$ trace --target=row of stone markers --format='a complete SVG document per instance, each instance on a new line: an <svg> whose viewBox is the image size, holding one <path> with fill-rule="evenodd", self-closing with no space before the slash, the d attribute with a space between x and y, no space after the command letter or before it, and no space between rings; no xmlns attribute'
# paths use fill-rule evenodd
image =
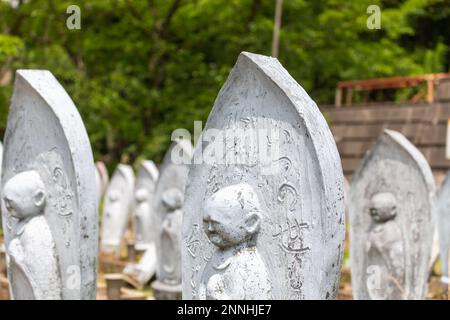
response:
<svg viewBox="0 0 450 320"><path fill-rule="evenodd" d="M344 179L339 155L332 135L318 107L276 59L242 52L217 98L201 136L193 149L189 140L178 137L169 148L159 169L150 161L142 162L136 180L132 168L121 163L109 181L105 165L98 162L96 170L86 130L73 102L49 71L18 70L5 136L1 181L1 209L9 284L12 299L94 299L96 295L98 253L118 255L127 229L130 207L134 213L135 249L144 252L138 264L129 264L123 272L146 282L156 273L152 288L156 299L336 299L338 294L345 239L345 205L349 213L351 270L354 299L425 299L435 222L438 216L444 275L443 280L448 282L449 214L450 177L443 183L436 206L434 179L429 166L422 154L400 133L386 130L362 161L351 182L344 207ZM104 193L102 228L99 247L98 222L98 203Z"/></svg>

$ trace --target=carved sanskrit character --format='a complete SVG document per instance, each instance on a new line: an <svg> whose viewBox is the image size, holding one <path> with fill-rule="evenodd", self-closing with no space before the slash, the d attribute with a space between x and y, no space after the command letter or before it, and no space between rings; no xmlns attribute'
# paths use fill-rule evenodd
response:
<svg viewBox="0 0 450 320"><path fill-rule="evenodd" d="M161 264L160 273L157 279L163 283L177 285L181 283L181 267L180 263L181 257L181 253L180 249L181 245L181 235L182 213L181 209L184 199L182 192L178 189L172 188L165 191L162 196L162 202L165 209L167 210L163 219L160 237L161 250L163 254L161 256Z"/></svg>
<svg viewBox="0 0 450 320"><path fill-rule="evenodd" d="M260 228L261 214L260 204L257 195L251 186L245 183L235 185L223 188L209 198L206 202L203 218L204 224L204 230L208 238L217 248L212 257L205 267L203 272L199 290L199 298L210 300L245 299L249 300L262 299L271 299L271 285L266 267L256 247L257 236Z"/></svg>
<svg viewBox="0 0 450 320"><path fill-rule="evenodd" d="M404 299L404 288L405 280L404 265L405 261L402 234L400 228L395 220L396 214L396 199L391 193L381 192L372 197L371 201L370 214L372 219L375 224L371 230L369 236L366 249L369 261L369 265L373 265L380 268L374 272L378 272L377 277L378 282L373 285L368 285L368 292L372 299Z"/></svg>
<svg viewBox="0 0 450 320"><path fill-rule="evenodd" d="M58 266L56 248L52 233L46 219L43 215L46 203L46 190L40 175L35 171L25 171L14 176L5 184L2 197L7 213L18 221L12 232L12 237L7 250L9 258L9 269L12 295L17 299L62 299L61 279Z"/></svg>

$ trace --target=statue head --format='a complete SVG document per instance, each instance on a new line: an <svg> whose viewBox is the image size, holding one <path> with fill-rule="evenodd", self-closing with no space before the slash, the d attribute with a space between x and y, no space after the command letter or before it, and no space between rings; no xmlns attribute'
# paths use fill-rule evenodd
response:
<svg viewBox="0 0 450 320"><path fill-rule="evenodd" d="M10 215L20 220L35 216L41 214L45 205L46 197L46 191L45 186L38 172L31 170L22 172L14 176L4 184L2 199L4 202L4 206Z"/></svg>
<svg viewBox="0 0 450 320"><path fill-rule="evenodd" d="M120 193L119 191L114 189L115 190L111 190L108 195L108 199L112 202L115 202L119 200L120 198Z"/></svg>
<svg viewBox="0 0 450 320"><path fill-rule="evenodd" d="M203 221L204 231L212 243L219 248L223 249L243 243L248 243L255 240L260 227L261 215L260 205L258 197L251 185L244 183L240 183L232 186L224 187L207 199L204 208Z"/></svg>
<svg viewBox="0 0 450 320"><path fill-rule="evenodd" d="M138 188L135 194L135 198L138 203L141 203L147 200L148 198L148 193L147 189L143 188Z"/></svg>
<svg viewBox="0 0 450 320"><path fill-rule="evenodd" d="M382 192L374 195L371 199L370 209L370 214L372 218L375 222L385 222L392 219L396 217L396 200L393 194L388 192Z"/></svg>
<svg viewBox="0 0 450 320"><path fill-rule="evenodd" d="M163 192L162 197L162 203L165 208L169 211L173 211L179 209L182 205L184 201L184 194L179 189L175 188L171 188Z"/></svg>

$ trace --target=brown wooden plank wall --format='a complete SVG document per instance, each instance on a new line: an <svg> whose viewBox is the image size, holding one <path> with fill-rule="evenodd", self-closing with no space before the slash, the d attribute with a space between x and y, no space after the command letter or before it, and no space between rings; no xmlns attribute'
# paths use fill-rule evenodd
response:
<svg viewBox="0 0 450 320"><path fill-rule="evenodd" d="M379 105L344 107L343 108L323 107L321 110L329 123L334 136L341 156L344 173L348 178L352 175L366 151L370 149L372 145L384 128L395 130L404 134L424 154L430 165L437 180L442 180L443 175L450 169L450 161L445 158L445 153L447 122L450 117L450 101L431 104L405 105Z"/></svg>

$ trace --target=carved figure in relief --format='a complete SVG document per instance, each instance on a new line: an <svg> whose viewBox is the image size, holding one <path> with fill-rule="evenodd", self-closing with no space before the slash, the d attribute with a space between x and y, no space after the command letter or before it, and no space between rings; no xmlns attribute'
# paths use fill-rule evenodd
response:
<svg viewBox="0 0 450 320"><path fill-rule="evenodd" d="M109 206L105 208L104 214L105 214L104 218L105 222L104 223L109 225L112 230L108 230L110 234L120 234L121 226L118 224L108 223L108 221L113 221L118 219L114 216L120 216L122 208L121 201L120 190L111 190L108 195L109 202ZM118 246L114 239L111 243L103 238L103 242L105 245Z"/></svg>
<svg viewBox="0 0 450 320"><path fill-rule="evenodd" d="M213 300L241 299L251 300L272 298L272 290L266 266L257 248L257 237L260 230L261 218L261 207L257 194L249 184L241 183L220 189L206 201L203 215L204 231L211 242L217 248L203 270L198 294L200 299Z"/></svg>
<svg viewBox="0 0 450 320"><path fill-rule="evenodd" d="M181 209L184 199L183 193L178 188L172 188L165 191L162 196L162 202L166 211L162 224L160 239L160 244L162 249L160 274L158 276L158 280L163 283L177 285L181 284L181 235L182 213Z"/></svg>
<svg viewBox="0 0 450 320"><path fill-rule="evenodd" d="M395 220L396 214L396 199L392 193L384 192L375 194L371 199L370 215L374 224L370 231L366 249L368 256L368 266L377 266L377 271L378 275L376 275L377 283L373 284L368 284L368 292L372 299L405 299L404 295L405 271L404 272L405 259L402 235L400 228Z"/></svg>
<svg viewBox="0 0 450 320"><path fill-rule="evenodd" d="M144 222L148 217L151 210L151 205L148 200L149 196L149 192L144 188L139 188L135 194L136 205L135 212L135 216L136 224L135 222L136 230L135 232L136 236L136 242L140 243L144 241L143 237L147 230L141 230L148 225Z"/></svg>
<svg viewBox="0 0 450 320"><path fill-rule="evenodd" d="M12 231L12 238L7 249L9 264L10 279L12 295L16 299L62 299L61 278L59 272L55 243L48 223L44 215L47 193L45 186L38 172L32 170L20 173L14 176L5 184L2 197L7 213L13 218L19 220Z"/></svg>

